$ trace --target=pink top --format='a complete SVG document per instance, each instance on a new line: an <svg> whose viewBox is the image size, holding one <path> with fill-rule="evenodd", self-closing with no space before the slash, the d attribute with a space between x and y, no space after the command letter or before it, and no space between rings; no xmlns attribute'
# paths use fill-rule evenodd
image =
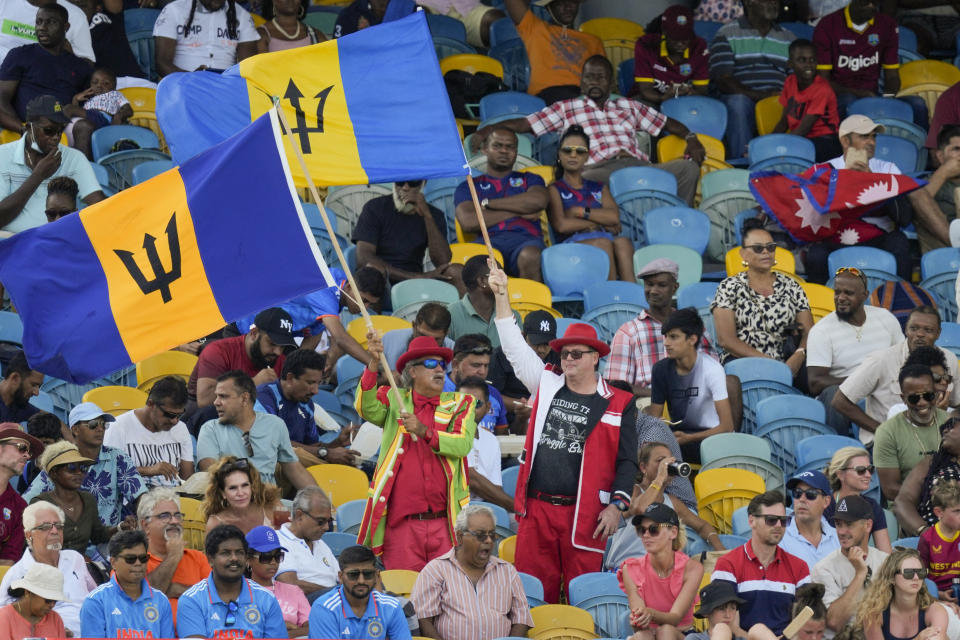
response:
<svg viewBox="0 0 960 640"><path fill-rule="evenodd" d="M9 638L14 639L30 637L42 637L61 638L65 637L65 629L62 619L57 612L51 611L35 625L32 625L15 610L13 603L0 608L0 638Z"/></svg>
<svg viewBox="0 0 960 640"><path fill-rule="evenodd" d="M313 43L309 34L303 38L296 40L286 40L278 38L271 38L268 44L268 51L273 52L287 50L305 46L308 46Z"/></svg>
<svg viewBox="0 0 960 640"><path fill-rule="evenodd" d="M311 608L302 590L297 585L281 582L274 582L273 587L264 587L272 592L279 603L285 622L300 626L305 625L308 621Z"/></svg>
<svg viewBox="0 0 960 640"><path fill-rule="evenodd" d="M651 556L647 555L637 558L631 558L624 561L617 573L621 588L626 593L622 572L627 569L636 586L638 595L642 598L648 607L658 611L669 612L680 593L682 588L685 569L689 557L681 551L675 551L673 572L665 578L660 578L651 564ZM693 624L693 603L682 619L677 628L683 629ZM654 629L656 624L649 625Z"/></svg>

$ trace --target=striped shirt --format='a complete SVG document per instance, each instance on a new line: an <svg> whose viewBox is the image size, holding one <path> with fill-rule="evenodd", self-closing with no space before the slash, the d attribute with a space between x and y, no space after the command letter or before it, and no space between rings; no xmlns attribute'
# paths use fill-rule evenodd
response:
<svg viewBox="0 0 960 640"><path fill-rule="evenodd" d="M521 580L514 566L496 557L490 557L484 573L476 585L471 582L455 558L455 548L431 561L422 569L415 584L411 599L419 618L434 618L434 624L441 637L459 640L486 640L509 636L512 624L534 626Z"/></svg>
<svg viewBox="0 0 960 640"><path fill-rule="evenodd" d="M729 74L752 90L770 91L782 89L787 72L788 50L789 44L797 37L792 33L775 22L765 36L761 36L744 17L734 22L729 23L720 28L710 46L710 74L713 79Z"/></svg>

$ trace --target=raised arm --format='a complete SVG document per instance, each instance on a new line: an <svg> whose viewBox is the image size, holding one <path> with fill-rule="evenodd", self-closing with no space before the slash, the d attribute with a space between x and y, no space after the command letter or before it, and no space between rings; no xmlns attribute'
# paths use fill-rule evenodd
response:
<svg viewBox="0 0 960 640"><path fill-rule="evenodd" d="M517 324L510 306L507 288L507 276L494 261L489 260L490 266L489 284L495 295L495 311L496 323L502 349L514 369L515 374L532 395L536 393L539 386L539 380L544 368L544 363L537 354L526 342Z"/></svg>

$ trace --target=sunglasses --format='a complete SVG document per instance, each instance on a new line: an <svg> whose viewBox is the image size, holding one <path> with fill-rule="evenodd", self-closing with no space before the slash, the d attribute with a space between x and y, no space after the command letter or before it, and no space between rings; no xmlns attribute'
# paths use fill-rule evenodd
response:
<svg viewBox="0 0 960 640"><path fill-rule="evenodd" d="M429 358L417 363L412 363L416 366L422 366L427 369L434 369L438 367L445 368L446 362L442 359Z"/></svg>
<svg viewBox="0 0 960 640"><path fill-rule="evenodd" d="M19 443L7 442L2 442L3 445L11 446L15 447L20 454L23 454L29 452L30 448L28 444L20 442Z"/></svg>
<svg viewBox="0 0 960 640"><path fill-rule="evenodd" d="M774 253L777 247L776 243L770 242L772 243L750 245L743 247L750 250L755 254L770 253Z"/></svg>
<svg viewBox="0 0 960 640"><path fill-rule="evenodd" d="M927 577L929 571L925 568L909 568L897 570L897 573L901 575L906 579L910 580L916 578L923 580Z"/></svg>
<svg viewBox="0 0 960 640"><path fill-rule="evenodd" d="M235 470L249 470L250 467L249 460L245 458L239 458L229 464L225 470L227 473L231 472Z"/></svg>
<svg viewBox="0 0 960 640"><path fill-rule="evenodd" d="M35 127L35 129L38 129L46 135L51 137L55 136L59 136L64 132L64 127L53 125L48 125L50 126ZM31 125L31 128L34 128L34 125Z"/></svg>
<svg viewBox="0 0 960 640"><path fill-rule="evenodd" d="M227 614L224 621L225 626L232 626L236 624L236 615L239 610L239 604L235 601L231 601L227 603Z"/></svg>
<svg viewBox="0 0 960 640"><path fill-rule="evenodd" d="M574 360L580 360L584 354L589 353L594 353L596 350L561 350L560 355L561 360L565 360L571 358Z"/></svg>
<svg viewBox="0 0 960 640"><path fill-rule="evenodd" d="M344 577L350 580L357 580L362 576L364 579L369 581L374 579L376 575L376 569L366 569L362 570L356 569L343 572Z"/></svg>
<svg viewBox="0 0 960 640"><path fill-rule="evenodd" d="M921 398L927 402L931 402L936 398L936 393L932 391L922 393L914 394L910 394L906 396L906 400L908 404L914 405L918 403Z"/></svg>
<svg viewBox="0 0 960 640"><path fill-rule="evenodd" d="M762 518L765 524L770 527L774 527L778 524L784 527L788 526L792 519L793 518L790 516L763 515L758 517Z"/></svg>
<svg viewBox="0 0 960 640"><path fill-rule="evenodd" d="M175 412L168 411L164 409L158 405L154 405L161 414L166 418L170 420L175 420L179 421L181 417L185 414L185 411Z"/></svg>
<svg viewBox="0 0 960 640"><path fill-rule="evenodd" d="M48 221L54 221L62 217L73 213L73 210L67 209L46 209L45 214Z"/></svg>
<svg viewBox="0 0 960 640"><path fill-rule="evenodd" d="M942 382L950 383L953 379L952 375L948 374L937 374L933 373L932 377L935 384L938 384Z"/></svg>
<svg viewBox="0 0 960 640"><path fill-rule="evenodd" d="M488 540L495 541L497 537L496 531L472 531L468 530L464 532L481 542Z"/></svg>
<svg viewBox="0 0 960 640"><path fill-rule="evenodd" d="M93 430L101 428L106 428L106 422L103 417L87 421L80 421L75 424L82 425L89 429Z"/></svg>
<svg viewBox="0 0 960 640"><path fill-rule="evenodd" d="M121 559L129 565L133 565L138 563L143 564L147 564L149 556L146 554L139 555L131 554L116 556Z"/></svg>
<svg viewBox="0 0 960 640"><path fill-rule="evenodd" d="M317 525L321 527L325 527L329 525L335 518L320 517L314 516L306 511L301 510L299 512L315 521Z"/></svg>
<svg viewBox="0 0 960 640"><path fill-rule="evenodd" d="M245 449L248 455L252 457L254 453L249 431L245 431L241 433L241 434ZM240 460L246 461L246 459L242 459L235 461L234 465L239 465ZM233 468L242 469L247 467L236 466Z"/></svg>
<svg viewBox="0 0 960 640"><path fill-rule="evenodd" d="M581 146L564 146L559 149L562 153L566 154L587 155L589 151L588 148Z"/></svg>
<svg viewBox="0 0 960 640"><path fill-rule="evenodd" d="M62 523L57 522L55 523L46 523L33 527L30 531L36 531L38 530L46 533L54 529L61 531L63 531L66 526Z"/></svg>
<svg viewBox="0 0 960 640"><path fill-rule="evenodd" d="M816 489L804 489L794 488L790 493L795 500L804 497L808 500L812 501L825 494L821 491Z"/></svg>
<svg viewBox="0 0 960 640"><path fill-rule="evenodd" d="M423 180L410 180L406 181L399 181L395 182L396 187L401 187L407 186L413 188L420 188L423 184Z"/></svg>
<svg viewBox="0 0 960 640"><path fill-rule="evenodd" d="M167 523L174 519L181 521L184 519L184 514L181 512L164 512L148 517L158 519L162 522Z"/></svg>
<svg viewBox="0 0 960 640"><path fill-rule="evenodd" d="M264 564L283 561L284 553L281 549L276 549L276 550L269 552L250 553L250 556L257 558L259 562Z"/></svg>
<svg viewBox="0 0 960 640"><path fill-rule="evenodd" d="M667 526L657 523L650 525L646 527L639 525L635 528L640 536L649 534L652 538L658 535L662 527Z"/></svg>
<svg viewBox="0 0 960 640"><path fill-rule="evenodd" d="M855 267L841 267L835 270L835 276L847 273L856 277L861 278L865 278L866 274L857 268Z"/></svg>
<svg viewBox="0 0 960 640"><path fill-rule="evenodd" d="M63 469L70 473L82 473L86 474L89 469L91 465L86 463L79 463L74 462L70 463L67 463L57 466L57 468Z"/></svg>
<svg viewBox="0 0 960 640"><path fill-rule="evenodd" d="M869 473L872 474L875 468L874 465L860 465L853 467L845 467L840 470L853 470L858 475L865 475Z"/></svg>

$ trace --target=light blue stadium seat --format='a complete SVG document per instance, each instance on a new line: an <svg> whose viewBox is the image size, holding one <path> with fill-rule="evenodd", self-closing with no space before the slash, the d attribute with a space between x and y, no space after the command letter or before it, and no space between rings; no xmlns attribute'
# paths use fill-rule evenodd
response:
<svg viewBox="0 0 960 640"><path fill-rule="evenodd" d="M749 434L732 432L713 435L701 441L700 446L701 464L706 465L718 459L739 455L753 457L767 461L771 461L771 452L769 444L765 439Z"/></svg>
<svg viewBox="0 0 960 640"><path fill-rule="evenodd" d="M797 135L781 133L774 133L753 138L748 144L748 155L752 166L770 158L779 158L787 156L806 159L811 165L815 159L815 149L813 143L808 139Z"/></svg>
<svg viewBox="0 0 960 640"><path fill-rule="evenodd" d="M528 604L531 608L545 604L544 597L544 589L541 581L533 575L521 572L518 572L528 601Z"/></svg>
<svg viewBox="0 0 960 640"><path fill-rule="evenodd" d="M749 165L749 172L753 173L765 171L772 171L785 174L801 174L812 166L813 162L798 156L787 155L769 158Z"/></svg>
<svg viewBox="0 0 960 640"><path fill-rule="evenodd" d="M519 471L521 466L516 465L503 469L501 475L502 487L504 492L508 494L511 498L515 497ZM560 336L562 335L558 327L557 335Z"/></svg>
<svg viewBox="0 0 960 640"><path fill-rule="evenodd" d="M647 244L658 244L665 243L686 246L701 254L706 250L710 237L710 218L703 212L687 207L660 207L647 212L643 221Z"/></svg>
<svg viewBox="0 0 960 640"><path fill-rule="evenodd" d="M899 40L898 47L912 52L918 52L918 42L916 34L912 29L903 26L899 26Z"/></svg>
<svg viewBox="0 0 960 640"><path fill-rule="evenodd" d="M132 365L85 384L76 384L46 375L40 389L52 398L54 406L54 413L62 421L66 422L70 410L82 401L82 396L88 391L101 386L115 385L136 387L136 367Z"/></svg>
<svg viewBox="0 0 960 640"><path fill-rule="evenodd" d="M699 282L702 276L703 262L703 257L695 251L685 246L670 244L657 244L640 247L634 252L634 271L638 272L645 265L658 258L668 258L676 262L679 267L678 285L682 288Z"/></svg>
<svg viewBox="0 0 960 640"><path fill-rule="evenodd" d="M878 134L874 156L878 159L892 162L899 168L902 173L911 174L921 171L922 167L919 164L920 155L919 150L913 142L904 138L883 134Z"/></svg>
<svg viewBox="0 0 960 640"><path fill-rule="evenodd" d="M894 98L872 96L860 98L849 104L847 111L848 115L861 114L875 120L879 118L893 118L913 122L913 111L908 103Z"/></svg>
<svg viewBox="0 0 960 640"><path fill-rule="evenodd" d="M94 130L91 139L92 152L95 161L107 169L109 177L109 186L116 192L133 185L132 169L141 164L156 160L170 160L169 156L159 151L160 143L156 134L146 128L130 125L110 125ZM110 152L116 142L124 139L131 140L140 148Z"/></svg>
<svg viewBox="0 0 960 640"><path fill-rule="evenodd" d="M135 166L132 171L132 184L139 184L148 180L175 167L175 163L171 160L153 160Z"/></svg>
<svg viewBox="0 0 960 640"><path fill-rule="evenodd" d="M710 44L717 32L723 25L723 23L714 21L694 20L694 29L695 35L704 39L708 45Z"/></svg>
<svg viewBox="0 0 960 640"><path fill-rule="evenodd" d="M512 19L507 17L498 20L493 23L490 28L490 48L500 44L514 40L520 40L520 36Z"/></svg>
<svg viewBox="0 0 960 640"><path fill-rule="evenodd" d="M705 331L712 341L716 341L716 334L714 322L710 307L719 284L715 282L698 282L681 287L677 293L677 308L695 307L703 322Z"/></svg>
<svg viewBox="0 0 960 640"><path fill-rule="evenodd" d="M630 238L635 245L644 246L647 242L643 220L648 211L661 207L687 207L686 203L677 196L658 189L651 189L647 190L634 190L614 197L620 210L621 235Z"/></svg>
<svg viewBox="0 0 960 640"><path fill-rule="evenodd" d="M109 154L112 146L117 142L124 139L132 140L142 149L160 149L160 143L156 134L150 130L143 127L131 125L109 125L95 130L91 138L91 144L94 161L98 161Z"/></svg>
<svg viewBox="0 0 960 640"><path fill-rule="evenodd" d="M709 172L701 177L701 191L702 199L706 200L718 194L731 191L749 191L749 171L745 169L735 169L723 169Z"/></svg>
<svg viewBox="0 0 960 640"><path fill-rule="evenodd" d="M633 57L629 57L621 62L618 66L617 70L617 85L620 95L627 96L635 83L635 61Z"/></svg>
<svg viewBox="0 0 960 640"><path fill-rule="evenodd" d="M350 356L345 355L337 360L336 369L338 384L334 393L340 401L342 406L349 407L353 407L354 403L356 390L358 383L366 364L361 362Z"/></svg>
<svg viewBox="0 0 960 640"><path fill-rule="evenodd" d="M707 250L706 257L715 262L724 263L727 250L737 245L734 221L739 212L759 206L752 192L748 191L727 191L719 193L709 198L704 198L698 209L709 216L711 224L711 232Z"/></svg>
<svg viewBox="0 0 960 640"><path fill-rule="evenodd" d="M619 637L621 619L624 613L629 611L629 605L626 596L620 588L616 574L607 572L581 574L569 582L569 602L574 606L588 611L594 618L596 633L600 636Z"/></svg>
<svg viewBox="0 0 960 640"><path fill-rule="evenodd" d="M514 91L505 91L488 94L481 99L479 105L479 119L485 124L490 124L503 120L521 117L537 112L546 106L543 100L535 96Z"/></svg>
<svg viewBox="0 0 960 640"><path fill-rule="evenodd" d="M98 183L101 187L107 197L117 192L110 185L110 172L103 166L95 162L90 164L93 170Z"/></svg>
<svg viewBox="0 0 960 640"><path fill-rule="evenodd" d="M402 281L393 285L390 290L391 301L393 309L393 315L412 322L420 308L428 302L437 302L445 305L450 304L459 300L459 295L455 286L449 283L438 280L419 278Z"/></svg>
<svg viewBox="0 0 960 640"><path fill-rule="evenodd" d="M661 191L675 196L677 192L677 181L674 175L662 169L651 166L642 166L640 167L628 167L617 170L611 173L608 184L611 192L615 199L619 196L625 196L634 191Z"/></svg>
<svg viewBox="0 0 960 640"><path fill-rule="evenodd" d="M756 405L762 399L773 396L800 394L792 385L792 373L786 364L769 358L740 358L727 363L724 368L727 374L738 376L741 382L743 403L743 415L741 432L751 434L756 431Z"/></svg>
<svg viewBox="0 0 960 640"><path fill-rule="evenodd" d="M829 463L834 453L840 448L850 446L863 447L862 443L852 438L836 435L821 435L806 438L798 442L795 450L798 472L809 470L823 470Z"/></svg>
<svg viewBox="0 0 960 640"><path fill-rule="evenodd" d="M953 322L942 322L940 335L935 344L950 351L956 355L960 353L960 324Z"/></svg>
<svg viewBox="0 0 960 640"><path fill-rule="evenodd" d="M905 538L901 538L893 541L892 544L893 548L900 547L909 548L913 549L917 549L919 541L919 537L907 537Z"/></svg>
<svg viewBox="0 0 960 640"><path fill-rule="evenodd" d="M747 536L735 534L719 534L719 538L722 545L727 549L734 549L743 545L749 540L750 531L748 526ZM691 557L695 557L705 551L712 551L714 548L703 541L700 541L699 543L688 548L687 555Z"/></svg>
<svg viewBox="0 0 960 640"><path fill-rule="evenodd" d="M884 126L886 135L897 137L913 143L918 150L917 171L922 171L927 165L928 155L928 151L925 145L927 133L923 128L915 124L911 121L897 118L883 117L874 118L874 121Z"/></svg>
<svg viewBox="0 0 960 640"><path fill-rule="evenodd" d="M742 232L744 223L749 219L756 218L759 212L755 209L748 209L738 213L735 217L733 223L735 235L735 241L738 246L742 243Z"/></svg>
<svg viewBox="0 0 960 640"><path fill-rule="evenodd" d="M783 469L786 476L791 477L797 469L797 465L794 453L797 443L805 438L817 435L832 435L834 431L824 424L826 416L823 404L816 399L801 395L769 396L756 404L756 435L767 440L771 446L771 460Z"/></svg>
<svg viewBox="0 0 960 640"><path fill-rule="evenodd" d="M813 39L814 28L810 24L803 22L782 22L779 26L791 32L799 38L811 40Z"/></svg>
<svg viewBox="0 0 960 640"><path fill-rule="evenodd" d="M452 55L465 54L476 54L477 50L472 46L463 40L440 36L433 36L432 40L437 57L442 60L444 58Z"/></svg>
<svg viewBox="0 0 960 640"><path fill-rule="evenodd" d="M21 347L23 343L23 324L22 320L18 314L10 311L0 311L0 342L5 342L14 344Z"/></svg>
<svg viewBox="0 0 960 640"><path fill-rule="evenodd" d="M466 42L466 29L464 23L454 18L444 15L427 13L426 17L429 29L432 37L440 36Z"/></svg>
<svg viewBox="0 0 960 640"><path fill-rule="evenodd" d="M591 285L584 293L584 309L588 311L605 305L622 304L638 305L643 307L647 307L643 286L635 283L620 281L605 281L595 285Z"/></svg>
<svg viewBox="0 0 960 640"><path fill-rule="evenodd" d="M447 229L447 239L449 243L456 242L455 212L454 197L457 188L464 178L456 177L448 178L437 178L428 180L425 184L423 190L424 197L427 203L439 209L444 212Z"/></svg>
<svg viewBox="0 0 960 640"><path fill-rule="evenodd" d="M921 279L920 286L930 292L936 297L941 318L945 322L953 322L957 320L958 312L955 293L955 285L957 274L960 269L960 249L949 247L936 249L926 252L921 259Z"/></svg>
<svg viewBox="0 0 960 640"><path fill-rule="evenodd" d="M728 116L725 104L719 100L704 96L682 96L669 99L661 103L659 110L666 115L682 123L690 130L694 132L711 136L717 139L723 139L726 129Z"/></svg>
<svg viewBox="0 0 960 640"><path fill-rule="evenodd" d="M634 304L624 304L623 303L599 306L583 313L582 320L598 328L598 335L601 341L610 343L617 330L626 322L632 319L648 307Z"/></svg>
<svg viewBox="0 0 960 640"><path fill-rule="evenodd" d="M487 55L498 60L504 66L504 83L515 91L525 92L529 83L530 69L530 64L523 41L518 38L500 43L490 48Z"/></svg>
<svg viewBox="0 0 960 640"><path fill-rule="evenodd" d="M321 539L330 549L333 553L337 558L344 549L357 545L357 538L354 534L338 532L325 532Z"/></svg>
<svg viewBox="0 0 960 640"><path fill-rule="evenodd" d="M871 291L885 282L898 280L896 265L896 259L892 253L877 248L864 246L853 246L841 248L830 253L828 260L828 271L832 275L841 267L855 267L864 272L867 277L868 289ZM828 285L832 285L832 276Z"/></svg>
<svg viewBox="0 0 960 640"><path fill-rule="evenodd" d="M541 265L544 282L551 290L554 302L559 302L582 299L584 290L596 284L606 281L609 273L609 259L605 251L595 247L581 243L564 243L545 248L541 255Z"/></svg>
<svg viewBox="0 0 960 640"><path fill-rule="evenodd" d="M925 59L918 53L901 48L898 48L898 55L899 63L902 65L908 62L920 60ZM954 63L956 67L957 62L955 59Z"/></svg>
<svg viewBox="0 0 960 640"><path fill-rule="evenodd" d="M603 333L599 326L591 322L585 320L581 318L562 317L556 319L557 327L557 336L562 337L571 324L586 324L592 327L596 331L598 336ZM503 473L507 472L506 468Z"/></svg>
<svg viewBox="0 0 960 640"><path fill-rule="evenodd" d="M737 536L742 536L749 537L753 534L749 524L748 506L746 505L735 510L732 515L732 526L733 534Z"/></svg>
<svg viewBox="0 0 960 640"><path fill-rule="evenodd" d="M359 530L367 500L358 499L349 501L342 504L336 509L336 514L337 528L339 532L356 535Z"/></svg>
<svg viewBox="0 0 960 640"><path fill-rule="evenodd" d="M325 390L319 390L312 398L313 402L329 412L330 411L339 411L339 402L334 394Z"/></svg>
<svg viewBox="0 0 960 640"><path fill-rule="evenodd" d="M128 8L123 11L123 18L126 37L137 63L148 79L157 81L158 77L156 68L155 43L153 36L153 28L161 10L146 8Z"/></svg>
<svg viewBox="0 0 960 640"><path fill-rule="evenodd" d="M37 396L30 399L29 403L38 409L50 413L54 413L54 404L53 399L47 392L39 391Z"/></svg>
<svg viewBox="0 0 960 640"><path fill-rule="evenodd" d="M492 510L495 516L496 530L498 536L505 538L515 534L511 526L511 515L502 507L495 504L483 501L471 500L469 504L483 506Z"/></svg>

